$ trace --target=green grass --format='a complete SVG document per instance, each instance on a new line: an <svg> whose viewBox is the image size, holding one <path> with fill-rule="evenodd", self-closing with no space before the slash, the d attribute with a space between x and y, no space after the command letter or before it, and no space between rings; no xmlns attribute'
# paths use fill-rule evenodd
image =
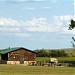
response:
<svg viewBox="0 0 75 75"><path fill-rule="evenodd" d="M18 65L4 65L0 64L0 75L75 75L75 71L74 73L75 69L71 67L55 67L41 66L32 66Z"/></svg>
<svg viewBox="0 0 75 75"><path fill-rule="evenodd" d="M75 63L75 57L59 57L57 58L59 62L61 62L68 61L66 62L74 61Z"/></svg>
<svg viewBox="0 0 75 75"><path fill-rule="evenodd" d="M50 61L50 57L38 57L37 56L36 61L42 61L49 62Z"/></svg>
<svg viewBox="0 0 75 75"><path fill-rule="evenodd" d="M70 61L75 61L75 57L59 57L57 58L59 62ZM36 61L44 61L49 62L50 61L50 57L38 57L37 56Z"/></svg>

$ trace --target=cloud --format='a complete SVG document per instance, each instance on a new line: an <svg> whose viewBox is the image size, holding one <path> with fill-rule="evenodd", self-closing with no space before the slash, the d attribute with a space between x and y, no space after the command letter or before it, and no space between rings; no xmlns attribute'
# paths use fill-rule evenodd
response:
<svg viewBox="0 0 75 75"><path fill-rule="evenodd" d="M32 35L28 33L23 32L25 33L17 32L18 33L13 32L15 33L6 33L0 32L0 38L1 36L8 37L15 37L20 38L24 38L28 39L32 37Z"/></svg>
<svg viewBox="0 0 75 75"><path fill-rule="evenodd" d="M33 7L24 7L26 8L22 8L22 10L35 10L37 8Z"/></svg>
<svg viewBox="0 0 75 75"><path fill-rule="evenodd" d="M60 30L59 29L60 33L69 34L75 34L75 30L68 30L69 24L70 24L70 20L75 18L74 15L62 15L64 16L60 15L62 16L54 16L54 21L55 23L54 24L58 26Z"/></svg>
<svg viewBox="0 0 75 75"><path fill-rule="evenodd" d="M68 30L69 24L70 24L70 20L74 18L74 15L62 15L58 16L53 16L53 17L52 21L50 21L46 18L42 17L38 18L34 18L31 20L26 21L22 20L18 20L10 18L2 17L0 19L0 32L10 32L14 33L23 32L27 32L25 31L30 32L53 32L57 33L70 34L74 34L74 32L75 30L71 31Z"/></svg>
<svg viewBox="0 0 75 75"><path fill-rule="evenodd" d="M1 0L7 3L22 3L27 2L27 0Z"/></svg>
<svg viewBox="0 0 75 75"><path fill-rule="evenodd" d="M47 6L45 7L42 8L44 9L51 9L51 7Z"/></svg>
<svg viewBox="0 0 75 75"><path fill-rule="evenodd" d="M11 27L7 28L9 27L0 27L0 32L8 32L13 33L22 31L19 29L21 28Z"/></svg>
<svg viewBox="0 0 75 75"><path fill-rule="evenodd" d="M13 1L21 2L24 1L29 1L27 0L10 0Z"/></svg>
<svg viewBox="0 0 75 75"><path fill-rule="evenodd" d="M56 3L60 0L51 0L51 3Z"/></svg>
<svg viewBox="0 0 75 75"><path fill-rule="evenodd" d="M26 38L32 37L31 36L31 35L27 33L13 33L15 36L14 37Z"/></svg>
<svg viewBox="0 0 75 75"><path fill-rule="evenodd" d="M63 15L59 16L54 16L54 19L61 21L71 21L69 20L74 19L74 15Z"/></svg>
<svg viewBox="0 0 75 75"><path fill-rule="evenodd" d="M25 1L29 1L27 2L31 1L29 2L34 1L45 1L43 0L11 0L14 1L20 2Z"/></svg>
<svg viewBox="0 0 75 75"><path fill-rule="evenodd" d="M45 1L43 0L11 0L14 1L20 2L25 1L31 1L29 2L34 1Z"/></svg>
<svg viewBox="0 0 75 75"><path fill-rule="evenodd" d="M41 2L48 1L52 3L56 3L60 0L2 0L0 1L4 1L8 3L18 3L31 2Z"/></svg>
<svg viewBox="0 0 75 75"><path fill-rule="evenodd" d="M0 20L0 26L19 26L20 24L18 23L20 22L11 18L1 17Z"/></svg>
<svg viewBox="0 0 75 75"><path fill-rule="evenodd" d="M43 0L9 0L11 1L7 0L8 1L5 0L1 0L6 2L9 3L19 3L30 2L36 2L45 1Z"/></svg>
<svg viewBox="0 0 75 75"><path fill-rule="evenodd" d="M75 5L75 0L74 2L74 7Z"/></svg>
<svg viewBox="0 0 75 75"><path fill-rule="evenodd" d="M75 34L75 29L73 30L68 30L67 27L63 27L62 31L64 31L61 33L68 34Z"/></svg>
<svg viewBox="0 0 75 75"><path fill-rule="evenodd" d="M70 20L74 18L74 16L72 15L62 15L64 16L60 15L61 16L54 16L52 21L54 22L48 22L46 18L42 18L36 19L35 18L30 21L28 21L29 25L33 25L29 27L28 26L27 30L33 32L53 32L67 34L74 34L74 31L72 31L74 30L70 31L68 29L70 23Z"/></svg>
<svg viewBox="0 0 75 75"><path fill-rule="evenodd" d="M74 21L75 19L75 14L73 19Z"/></svg>
<svg viewBox="0 0 75 75"><path fill-rule="evenodd" d="M35 1L45 1L43 0L32 0Z"/></svg>
<svg viewBox="0 0 75 75"><path fill-rule="evenodd" d="M53 26L52 25L48 25L47 23L47 19L45 18L37 18L39 19L34 18L30 21L27 21L28 25L32 25L28 27L27 30L29 31L36 32L34 31L39 32L52 32L53 30L52 31L53 27L52 29Z"/></svg>

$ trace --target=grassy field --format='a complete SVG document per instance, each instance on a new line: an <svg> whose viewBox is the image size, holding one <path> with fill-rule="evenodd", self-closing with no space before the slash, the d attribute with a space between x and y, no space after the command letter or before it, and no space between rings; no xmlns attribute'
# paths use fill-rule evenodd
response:
<svg viewBox="0 0 75 75"><path fill-rule="evenodd" d="M57 58L59 62L70 61L75 61L75 57L57 57ZM49 62L50 61L50 57L38 57L37 56L36 61L44 61Z"/></svg>
<svg viewBox="0 0 75 75"><path fill-rule="evenodd" d="M18 65L4 65L0 64L0 75L75 75L75 68L71 67L55 67L41 66L32 66Z"/></svg>

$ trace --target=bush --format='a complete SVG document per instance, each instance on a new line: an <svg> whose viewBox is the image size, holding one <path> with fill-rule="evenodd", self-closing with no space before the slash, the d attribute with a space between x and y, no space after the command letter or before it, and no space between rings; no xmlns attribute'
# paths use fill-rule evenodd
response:
<svg viewBox="0 0 75 75"><path fill-rule="evenodd" d="M67 52L66 54L64 50L51 50L41 49L39 50L39 49L34 51L37 53L37 57L63 57L67 56Z"/></svg>

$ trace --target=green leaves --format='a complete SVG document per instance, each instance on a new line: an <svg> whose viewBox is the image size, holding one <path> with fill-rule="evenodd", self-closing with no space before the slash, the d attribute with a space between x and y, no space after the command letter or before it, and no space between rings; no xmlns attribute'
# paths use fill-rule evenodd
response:
<svg viewBox="0 0 75 75"><path fill-rule="evenodd" d="M73 19L69 22L72 24L69 24L69 30L70 30L74 29L75 25L75 21Z"/></svg>

